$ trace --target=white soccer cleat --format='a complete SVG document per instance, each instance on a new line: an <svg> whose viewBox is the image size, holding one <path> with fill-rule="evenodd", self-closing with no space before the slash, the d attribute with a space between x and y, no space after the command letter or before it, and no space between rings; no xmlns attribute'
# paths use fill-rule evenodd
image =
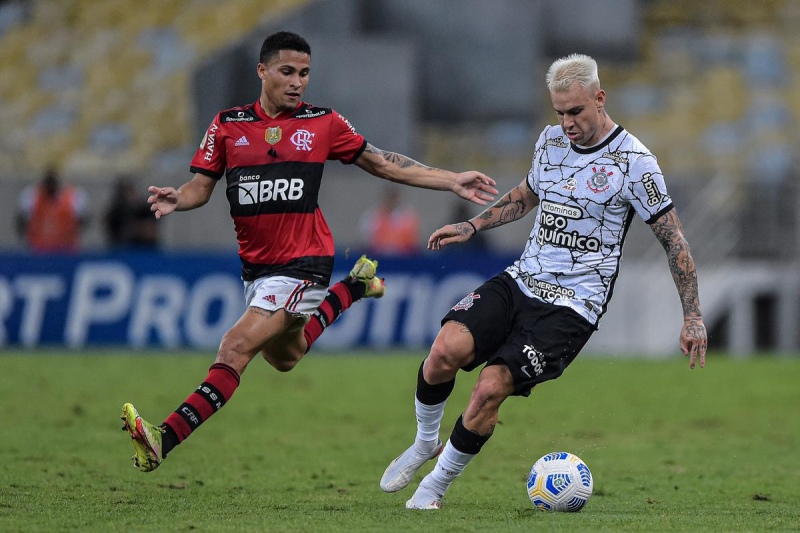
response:
<svg viewBox="0 0 800 533"><path fill-rule="evenodd" d="M424 480L417 489L412 497L407 501L405 505L407 509L418 510L436 510L441 509L442 505L441 501L442 496L437 494L432 490L426 487L425 487Z"/></svg>
<svg viewBox="0 0 800 533"><path fill-rule="evenodd" d="M380 482L380 486L383 491L389 493L398 491L406 487L410 482L417 470L427 461L435 458L441 453L443 446L441 440L438 440L436 445L430 454L419 454L416 449L415 444L410 447L390 463L383 475Z"/></svg>

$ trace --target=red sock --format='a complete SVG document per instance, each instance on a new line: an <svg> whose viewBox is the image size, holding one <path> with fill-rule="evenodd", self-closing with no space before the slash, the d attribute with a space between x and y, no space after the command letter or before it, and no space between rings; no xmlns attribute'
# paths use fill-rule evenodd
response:
<svg viewBox="0 0 800 533"><path fill-rule="evenodd" d="M187 398L183 404L164 421L164 425L168 426L175 434L178 444L184 440L205 421L223 406L232 396L240 382L240 375L231 367L221 363L215 363L210 367L208 375L203 383Z"/></svg>
<svg viewBox="0 0 800 533"><path fill-rule="evenodd" d="M304 330L304 335L307 342L307 347L306 352L310 350L311 346L328 326L332 324L341 314L351 306L353 302L359 300L360 296L354 295L354 291L364 287L363 283L351 284L341 281L330 287L327 295L323 302L311 317Z"/></svg>

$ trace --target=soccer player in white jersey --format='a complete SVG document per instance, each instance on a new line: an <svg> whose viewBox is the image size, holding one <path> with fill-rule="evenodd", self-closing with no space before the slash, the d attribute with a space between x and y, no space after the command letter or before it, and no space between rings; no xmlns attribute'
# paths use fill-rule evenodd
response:
<svg viewBox="0 0 800 533"><path fill-rule="evenodd" d="M445 492L492 435L497 423L499 407L510 396L528 396L535 385L559 377L590 338L607 306L617 277L624 238L635 214L646 222L664 248L682 306L684 321L680 334L680 350L689 357L689 367L704 366L708 338L701 314L694 261L655 157L638 139L611 120L604 107L607 94L600 87L596 63L590 56L575 54L556 60L548 70L546 80L559 125L545 127L536 144L531 169L524 180L474 219L438 228L428 240L428 249L437 250L447 245L465 242L477 233L521 219L538 206L535 223L521 257L500 274L487 281L453 307L442 320L442 327L418 373L415 401L417 428L415 442L388 466L379 484L385 492L395 492L407 486L418 469L427 461L438 456L434 469L425 477L405 506L410 509L439 509ZM468 403L443 446L439 436L446 400L453 389L458 369L470 371L484 364Z"/></svg>

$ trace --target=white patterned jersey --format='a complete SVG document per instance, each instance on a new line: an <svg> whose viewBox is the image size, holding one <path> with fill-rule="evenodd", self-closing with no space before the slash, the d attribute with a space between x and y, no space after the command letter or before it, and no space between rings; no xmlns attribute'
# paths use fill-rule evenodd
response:
<svg viewBox="0 0 800 533"><path fill-rule="evenodd" d="M599 145L587 148L571 144L559 126L547 126L537 141L527 184L540 200L535 222L523 255L505 270L515 278L522 291L529 296L551 303L570 307L595 326L606 309L618 273L625 236L635 213L649 224L673 208L662 174L655 157L638 139L618 125Z"/></svg>

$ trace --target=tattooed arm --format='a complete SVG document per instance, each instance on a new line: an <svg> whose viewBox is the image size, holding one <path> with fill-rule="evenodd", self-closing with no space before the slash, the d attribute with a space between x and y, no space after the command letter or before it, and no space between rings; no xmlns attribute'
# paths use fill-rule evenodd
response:
<svg viewBox="0 0 800 533"><path fill-rule="evenodd" d="M539 199L528 186L525 179L522 183L507 193L493 205L471 220L447 225L435 231L428 240L428 249L435 250L452 243L465 242L477 232L493 228L519 219L523 217L539 204Z"/></svg>
<svg viewBox="0 0 800 533"><path fill-rule="evenodd" d="M365 149L355 162L356 165L373 175L394 182L416 187L453 192L459 196L480 205L486 205L499 192L494 188L495 180L477 171L458 173L426 166L404 155L379 149L368 143Z"/></svg>
<svg viewBox="0 0 800 533"><path fill-rule="evenodd" d="M695 368L695 361L699 357L699 366L704 368L707 343L707 334L703 321L699 303L698 286L694 260L691 255L688 243L685 238L676 210L672 209L651 224L651 229L665 250L667 255L669 268L680 297L684 318L684 323L680 337L681 351L690 358L690 368Z"/></svg>

